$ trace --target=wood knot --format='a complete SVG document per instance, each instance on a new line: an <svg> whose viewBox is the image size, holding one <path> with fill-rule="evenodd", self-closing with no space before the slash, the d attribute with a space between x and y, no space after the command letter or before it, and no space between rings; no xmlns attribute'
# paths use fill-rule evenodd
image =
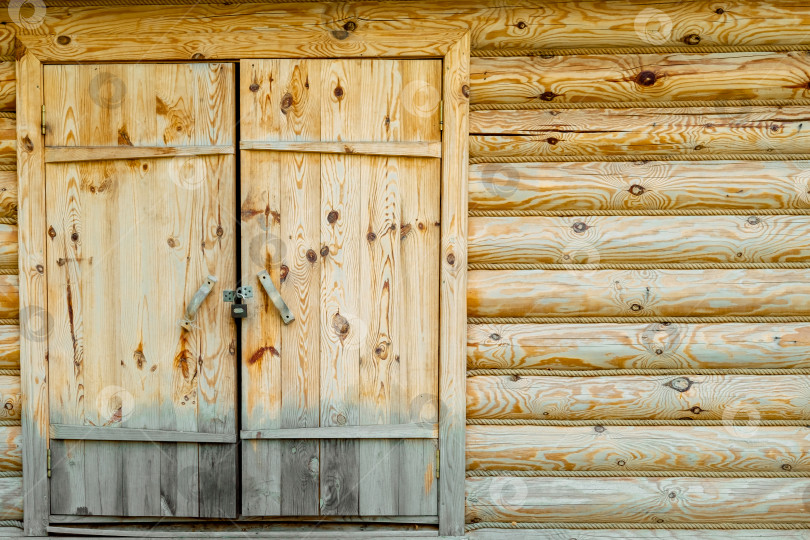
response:
<svg viewBox="0 0 810 540"><path fill-rule="evenodd" d="M223 227L219 226L218 226L216 230L216 235L217 237L221 237L224 235L224 231Z"/></svg>
<svg viewBox="0 0 810 540"><path fill-rule="evenodd" d="M344 94L344 90L341 86L337 85L339 86L335 87L334 92L335 97L339 99L339 100L343 98Z"/></svg>
<svg viewBox="0 0 810 540"><path fill-rule="evenodd" d="M34 148L34 145L29 136L26 135L22 140L25 151L29 153L33 152Z"/></svg>
<svg viewBox="0 0 810 540"><path fill-rule="evenodd" d="M454 254L453 253L449 253L446 258L448 264L452 266L455 264L456 259Z"/></svg>
<svg viewBox="0 0 810 540"><path fill-rule="evenodd" d="M494 340L492 341L497 341L501 340L502 336L500 334L496 333L492 333L490 336L490 339Z"/></svg>
<svg viewBox="0 0 810 540"><path fill-rule="evenodd" d="M462 94L465 98L469 98L470 96L470 90L469 86L465 84L465 85L462 86L461 90Z"/></svg>
<svg viewBox="0 0 810 540"><path fill-rule="evenodd" d="M43 274L44 272L44 266L40 264L38 264L37 266L36 264L36 269L39 274Z"/></svg>
<svg viewBox="0 0 810 540"><path fill-rule="evenodd" d="M656 77L655 73L651 71L646 70L639 73L636 79L637 84L644 86L650 86L654 85L656 81Z"/></svg>
<svg viewBox="0 0 810 540"><path fill-rule="evenodd" d="M656 355L661 355L665 352L663 350L659 348L660 349L656 349L655 352Z"/></svg>
<svg viewBox="0 0 810 540"><path fill-rule="evenodd" d="M281 265L280 270L280 281L283 282L285 281L289 273L289 267L285 265Z"/></svg>
<svg viewBox="0 0 810 540"><path fill-rule="evenodd" d="M551 91L545 91L539 96L542 101L551 101L556 97L559 95Z"/></svg>
<svg viewBox="0 0 810 540"><path fill-rule="evenodd" d="M349 334L350 328L350 324L347 318L340 314L341 313L337 313L333 316L332 323L332 328L342 341Z"/></svg>
<svg viewBox="0 0 810 540"><path fill-rule="evenodd" d="M355 21L349 21L344 24L342 28L347 32L353 32L357 29L357 25Z"/></svg>
<svg viewBox="0 0 810 540"><path fill-rule="evenodd" d="M630 307L631 311L638 312L643 310L643 306L637 303L633 303Z"/></svg>
<svg viewBox="0 0 810 540"><path fill-rule="evenodd" d="M577 233L581 233L587 231L589 227L586 223L579 221L577 222L576 222L572 225L572 229Z"/></svg>
<svg viewBox="0 0 810 540"><path fill-rule="evenodd" d="M595 426L594 427L594 431L597 433L602 433L607 430L606 429L604 426L599 425Z"/></svg>
<svg viewBox="0 0 810 540"><path fill-rule="evenodd" d="M715 12L716 14L721 15L725 13L725 10L721 7L720 7L715 10Z"/></svg>
<svg viewBox="0 0 810 540"><path fill-rule="evenodd" d="M291 93L287 92L283 97L281 103L281 109L282 113L286 114L288 109L292 106L294 102L293 97Z"/></svg>
<svg viewBox="0 0 810 540"><path fill-rule="evenodd" d="M675 499L676 497L676 493L674 492L669 492L668 497L671 499Z"/></svg>
<svg viewBox="0 0 810 540"><path fill-rule="evenodd" d="M260 88L260 86L259 84L254 82L249 87L249 89L250 91L255 93L256 91L257 93Z"/></svg>
<svg viewBox="0 0 810 540"><path fill-rule="evenodd" d="M704 411L699 406L695 406L691 408L690 407L689 411L694 414L697 415Z"/></svg>
<svg viewBox="0 0 810 540"><path fill-rule="evenodd" d="M341 413L336 416L336 423L339 425L344 425L348 422L346 416L342 413Z"/></svg>
<svg viewBox="0 0 810 540"><path fill-rule="evenodd" d="M171 248L173 248L177 246L177 242L175 238L171 237L170 236L167 240L167 245Z"/></svg>
<svg viewBox="0 0 810 540"><path fill-rule="evenodd" d="M324 246L320 249L320 253L321 257L326 257L329 255L330 251L328 246Z"/></svg>
<svg viewBox="0 0 810 540"><path fill-rule="evenodd" d="M380 359L384 360L388 358L389 344L386 342L382 342L375 347L374 352L375 356Z"/></svg>
<svg viewBox="0 0 810 540"><path fill-rule="evenodd" d="M65 46L71 43L71 41L72 41L70 37L65 35L61 35L57 37L56 42L60 45Z"/></svg>
<svg viewBox="0 0 810 540"><path fill-rule="evenodd" d="M73 242L77 242L79 239L79 235L77 232L73 232L70 237Z"/></svg>
<svg viewBox="0 0 810 540"><path fill-rule="evenodd" d="M740 258L744 257L742 252L737 252L735 255L735 257Z"/></svg>
<svg viewBox="0 0 810 540"><path fill-rule="evenodd" d="M681 393L688 391L691 387L694 382L686 377L678 377L666 383L664 386L667 386Z"/></svg>
<svg viewBox="0 0 810 540"><path fill-rule="evenodd" d="M625 466L626 464L625 460L620 459L620 460L617 461L617 465L621 467Z"/></svg>
<svg viewBox="0 0 810 540"><path fill-rule="evenodd" d="M375 233L373 232L369 232L367 235L367 241L369 242L373 242L375 241L377 237Z"/></svg>
<svg viewBox="0 0 810 540"><path fill-rule="evenodd" d="M191 58L193 60L201 60L205 59L205 55L202 53L196 52L198 53L194 53Z"/></svg>
<svg viewBox="0 0 810 540"><path fill-rule="evenodd" d="M524 20L523 22L522 20L517 22L516 27L521 30L527 29L528 25Z"/></svg>
<svg viewBox="0 0 810 540"><path fill-rule="evenodd" d="M783 464L782 466L781 464L781 469L785 471L790 471L792 470L792 466L789 464Z"/></svg>
<svg viewBox="0 0 810 540"><path fill-rule="evenodd" d="M311 249L308 249L306 253L306 258L308 262L313 263L317 261L317 255L315 251Z"/></svg>
<svg viewBox="0 0 810 540"><path fill-rule="evenodd" d="M327 221L330 225L331 224L335 223L338 219L339 217L339 213L335 210L331 210L327 215Z"/></svg>
<svg viewBox="0 0 810 540"><path fill-rule="evenodd" d="M553 137L550 137L546 139L546 142L550 145L556 145L559 141L558 139Z"/></svg>
<svg viewBox="0 0 810 540"><path fill-rule="evenodd" d="M628 192L635 196L639 196L643 194L646 190L643 186L637 184L633 184L629 189Z"/></svg>
<svg viewBox="0 0 810 540"><path fill-rule="evenodd" d="M50 226L48 230L48 234L51 239L55 238L56 236L56 232L52 225Z"/></svg>
<svg viewBox="0 0 810 540"><path fill-rule="evenodd" d="M753 225L757 225L762 221L756 216L749 216L746 221L750 225L755 226Z"/></svg>
<svg viewBox="0 0 810 540"><path fill-rule="evenodd" d="M697 45L701 42L701 37L697 34L692 33L688 35L683 38L683 42L688 45Z"/></svg>

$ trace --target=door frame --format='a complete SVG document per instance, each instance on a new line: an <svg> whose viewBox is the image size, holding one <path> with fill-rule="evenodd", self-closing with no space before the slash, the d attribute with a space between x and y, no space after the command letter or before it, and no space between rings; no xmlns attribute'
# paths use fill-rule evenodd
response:
<svg viewBox="0 0 810 540"><path fill-rule="evenodd" d="M225 24L215 18L208 22L211 33L163 35L79 34L29 34L25 28L17 29L17 140L20 328L22 408L24 525L26 535L47 536L50 519L48 468L49 421L48 386L48 322L46 282L46 242L44 132L43 117L43 64L84 62L231 61L265 58L389 58L442 59L442 87L441 242L439 354L439 535L460 537L464 532L466 365L467 203L470 34L467 26L449 22L425 22L409 28L376 29L371 25L355 25L281 28L231 35ZM177 27L182 27L183 19L177 18Z"/></svg>

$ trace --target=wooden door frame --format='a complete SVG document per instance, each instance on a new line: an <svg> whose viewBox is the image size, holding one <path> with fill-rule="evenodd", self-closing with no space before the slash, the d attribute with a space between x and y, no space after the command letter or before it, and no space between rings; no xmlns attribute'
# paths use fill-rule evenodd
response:
<svg viewBox="0 0 810 540"><path fill-rule="evenodd" d="M49 441L48 366L46 269L45 161L42 111L43 101L43 64L86 62L126 62L265 59L282 58L388 58L443 59L443 120L441 180L441 230L439 394L439 535L460 536L464 534L466 327L468 128L470 35L466 26L448 21L446 31L437 31L435 21L423 29L418 26L401 30L328 29L273 29L263 32L231 34L214 20L209 34L147 35L129 36L114 34L36 35L17 33L17 164L19 188L18 217L19 241L20 356L22 400L24 526L26 535L46 536L50 515L47 451Z"/></svg>

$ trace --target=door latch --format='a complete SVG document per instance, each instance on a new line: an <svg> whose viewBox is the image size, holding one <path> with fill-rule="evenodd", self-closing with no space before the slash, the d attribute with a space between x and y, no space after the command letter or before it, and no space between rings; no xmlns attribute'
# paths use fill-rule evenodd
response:
<svg viewBox="0 0 810 540"><path fill-rule="evenodd" d="M212 275L208 275L205 281L196 292L189 303L185 311L184 316L179 322L180 326L186 331L190 331L194 325L197 311L203 302L210 293L217 281L216 277Z"/></svg>
<svg viewBox="0 0 810 540"><path fill-rule="evenodd" d="M247 306L242 301L253 297L254 294L252 286L242 286L234 290L227 290L223 291L223 301L231 304L231 317L237 319L243 319L247 317Z"/></svg>
<svg viewBox="0 0 810 540"><path fill-rule="evenodd" d="M282 298L278 290L275 286L271 277L265 269L257 274L261 283L272 302L278 311L285 325L289 324L295 320L294 316L287 305Z"/></svg>

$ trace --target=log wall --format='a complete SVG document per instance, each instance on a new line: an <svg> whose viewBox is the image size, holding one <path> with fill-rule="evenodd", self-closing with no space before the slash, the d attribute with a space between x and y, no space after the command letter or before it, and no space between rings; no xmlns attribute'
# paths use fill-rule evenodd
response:
<svg viewBox="0 0 810 540"><path fill-rule="evenodd" d="M794 1L545 1L452 0L348 3L148 5L118 9L90 0L77 7L54 1L32 32L59 46L57 37L81 54L82 35L202 36L210 32L246 33L283 26L309 39L319 31L349 38L352 31L384 32L418 23L469 27L472 45L470 149L470 317L515 317L511 322L483 320L469 324L468 369L619 370L682 369L678 375L631 374L573 377L487 373L469 377L469 420L588 419L590 427L469 425L467 518L471 525L481 521L619 521L641 523L798 520L807 506L807 478L703 478L654 476L678 471L746 474L807 472L806 429L800 426L600 426L599 420L695 418L806 418L808 375L696 375L694 369L807 369L810 346L810 284L803 269L748 269L743 265L807 263L810 198L810 160L784 158L761 161L745 157L805 152L807 104L782 101L810 99L810 58L805 51L810 7ZM0 438L0 471L20 471L19 427L3 426ZM19 368L19 332L16 325L0 326L0 369ZM22 515L19 479L0 478L0 507L6 520ZM0 217L13 217L16 210L16 174L3 169L0 173ZM0 61L0 111L13 111L15 100L13 62ZM794 315L801 320L668 323L669 316L736 317ZM0 165L14 164L14 118L0 118ZM17 318L15 277L1 276L0 317ZM16 267L13 223L0 227L0 267ZM520 265L631 264L645 262L651 270L526 268ZM634 472L625 476L526 478L508 472ZM653 317L635 322L571 322L568 317ZM558 51L562 49L659 47L642 52ZM0 36L0 55L12 54L11 20ZM739 265L712 269L656 269L683 263ZM0 379L4 396L20 386L11 375ZM771 104L709 103L716 100L781 100ZM775 48L771 50L716 51L723 46ZM166 39L165 50L185 54L183 46ZM557 322L520 320L527 316L559 317ZM575 160L570 162L532 161L532 156ZM493 158L521 159L527 162L487 163ZM595 155L627 160L619 162L597 161ZM506 476L484 477L475 474L500 471ZM712 209L714 217L689 214Z"/></svg>

